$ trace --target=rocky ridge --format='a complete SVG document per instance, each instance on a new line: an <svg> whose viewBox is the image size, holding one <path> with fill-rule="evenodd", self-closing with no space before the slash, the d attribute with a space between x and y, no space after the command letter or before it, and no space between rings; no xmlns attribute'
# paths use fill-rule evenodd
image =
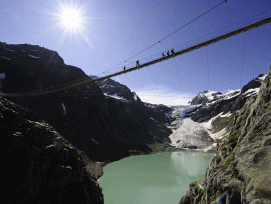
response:
<svg viewBox="0 0 271 204"><path fill-rule="evenodd" d="M172 131L164 125L170 121L164 113L171 110L164 105L144 105L133 93L124 95L127 99L120 100L116 97L105 95L96 83L76 88L57 92L52 94L37 96L9 97L8 93L37 92L47 90L59 85L71 83L75 81L89 78L83 71L76 67L66 65L56 52L38 46L28 45L10 45L0 42L0 73L5 73L6 77L2 81L2 92L7 93L2 95L10 100L1 98L5 107L21 107L9 111L10 113L18 111L19 118L2 114L10 123L3 121L1 128L2 132L8 131L6 141L9 145L4 151L10 160L17 160L21 167L22 172L13 178L15 185L8 188L9 203L62 203L74 200L77 203L103 203L101 191L96 181L102 174L102 166L108 163L131 155L152 153L179 150L170 146L168 137ZM13 197L12 192L18 192L18 196ZM31 179L30 175L34 172L36 176ZM20 121L21 126L12 120ZM10 169L5 172L10 175ZM54 124L53 128L48 124ZM13 167L18 164L15 161ZM11 127L11 133L8 132Z"/></svg>
<svg viewBox="0 0 271 204"><path fill-rule="evenodd" d="M225 128L224 139L219 141L219 145L217 149L217 156L213 158L206 171L204 180L191 183L187 192L181 199L180 204L200 203L205 204L210 203L218 198L225 193L225 196L221 199L220 203L227 204L235 203L246 204L254 204L258 203L271 204L271 185L270 180L271 164L271 136L270 125L271 111L270 107L271 91L271 65L267 77L260 76L247 85L240 91L227 100L219 100L216 102L208 104L199 109L191 115L193 120L201 122L207 121L212 117L217 116L212 122L213 132L218 132ZM204 191L198 188L198 182L203 185ZM221 118L221 113L228 116Z"/></svg>
<svg viewBox="0 0 271 204"><path fill-rule="evenodd" d="M100 87L104 94L117 97L118 98L122 98L131 101L141 104L142 104L142 102L141 100L135 92L131 92L131 90L126 86L115 81L115 80L110 79L106 79L101 81L96 82L96 84ZM91 78L93 79L97 79L98 77L94 75L90 75Z"/></svg>
<svg viewBox="0 0 271 204"><path fill-rule="evenodd" d="M216 92L208 90L201 92L196 96L196 97L192 99L192 101L187 102L191 105L197 105L201 104L204 105L210 101L217 99L218 97L222 95L222 93L220 92Z"/></svg>
<svg viewBox="0 0 271 204"><path fill-rule="evenodd" d="M6 74L5 80L3 81L1 90L5 93L11 93L38 92L42 90L49 90L53 87L89 78L81 69L70 65L66 65L63 59L59 56L57 52L35 45L23 44L13 45L2 43L0 41L0 72ZM84 94L95 94L102 95L102 92L97 85L94 83L89 85L58 92L57 94L78 96ZM55 93L50 95L56 95Z"/></svg>
<svg viewBox="0 0 271 204"><path fill-rule="evenodd" d="M120 99L108 95L104 95L99 86L94 83L79 87L41 96L21 97L19 98L2 95L11 101L24 107L32 120L37 120L40 118L45 122L53 125L56 130L75 147L85 152L90 159L87 168L91 170L96 179L102 175L102 166L110 162L132 155L159 152L167 150L173 151L177 148L169 147L170 140L168 138L172 131L164 125L170 121L158 107L145 106L139 99L135 100L135 94L122 95L127 99ZM25 44L21 45L11 45L0 42L0 73L5 73L6 77L2 82L1 92L7 93L36 92L50 89L63 83L68 84L78 80L86 79L90 78L79 68L65 64L63 60L56 52L37 46ZM170 110L166 106L158 105L165 111ZM130 93L128 87L125 92ZM118 84L120 87L125 85Z"/></svg>
<svg viewBox="0 0 271 204"><path fill-rule="evenodd" d="M24 204L35 203L45 204L52 203L79 203L100 204L104 203L102 191L98 184L96 179L92 173L86 169L87 157L83 152L77 149L65 139L52 127L37 117L27 110L5 99L0 98L0 130L3 141L3 145L2 149L4 153L3 160L9 163L3 168L4 174L8 176L4 181L3 193L6 198L5 203L26 203Z"/></svg>

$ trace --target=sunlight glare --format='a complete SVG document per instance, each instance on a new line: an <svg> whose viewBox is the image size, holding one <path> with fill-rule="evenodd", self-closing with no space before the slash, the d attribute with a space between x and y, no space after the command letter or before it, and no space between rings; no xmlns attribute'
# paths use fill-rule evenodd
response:
<svg viewBox="0 0 271 204"><path fill-rule="evenodd" d="M63 11L61 15L61 19L63 26L64 26L69 29L78 29L80 27L81 23L81 17L79 13L80 12L74 9L67 9Z"/></svg>
<svg viewBox="0 0 271 204"><path fill-rule="evenodd" d="M89 11L89 2L85 1L71 0L58 0L53 3L48 3L50 9L44 8L39 12L45 13L50 15L50 20L48 22L48 27L43 31L49 34L58 39L58 46L61 47L68 42L69 47L72 44L77 46L78 50L82 50L83 46L82 42L91 47L94 47L91 38L90 38L94 30L92 26L94 18L89 16L90 12ZM92 30L89 29L92 27Z"/></svg>

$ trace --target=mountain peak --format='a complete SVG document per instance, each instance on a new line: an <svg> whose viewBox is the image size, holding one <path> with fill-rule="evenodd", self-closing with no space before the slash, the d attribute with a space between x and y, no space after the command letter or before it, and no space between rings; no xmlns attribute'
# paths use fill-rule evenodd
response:
<svg viewBox="0 0 271 204"><path fill-rule="evenodd" d="M263 81L267 75L263 74L260 74L260 75L252 80L241 89L241 93L245 93L247 90L252 89L259 88L261 85Z"/></svg>
<svg viewBox="0 0 271 204"><path fill-rule="evenodd" d="M222 93L221 92L217 92L209 90L205 90L205 91L200 92L195 98L194 97L190 103L192 105L198 105L200 104L205 105L206 103L215 99L222 95Z"/></svg>
<svg viewBox="0 0 271 204"><path fill-rule="evenodd" d="M107 95L115 97L121 99L123 99L136 102L137 103L142 103L141 99L140 99L136 93L131 91L128 87L118 82L111 79L107 79L100 81L96 82L96 83L101 89L105 95ZM98 77L94 75L90 75L91 78L93 79L97 79Z"/></svg>

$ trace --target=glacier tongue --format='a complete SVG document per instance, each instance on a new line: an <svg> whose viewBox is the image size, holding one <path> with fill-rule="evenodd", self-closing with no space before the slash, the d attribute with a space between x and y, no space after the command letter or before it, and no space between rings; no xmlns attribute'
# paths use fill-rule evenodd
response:
<svg viewBox="0 0 271 204"><path fill-rule="evenodd" d="M207 138L207 140L206 141L206 137L210 137L207 131L204 126L199 123L193 121L189 118L187 118L182 120L182 125L169 136L170 140L171 138L172 146L174 146L180 148L199 148L203 149L206 148L211 145L211 138Z"/></svg>
<svg viewBox="0 0 271 204"><path fill-rule="evenodd" d="M209 128L211 128L211 123L215 118L209 119L211 120L206 123L201 123L195 122L189 118L184 118L186 114L187 113L192 111L200 105L194 105L192 106L188 106L182 107L184 106L175 107L171 115L172 118L173 116L176 120L172 123L171 122L171 127L173 132L169 137L171 141L171 145L176 147L179 148L202 149L206 150L212 146L213 146L214 141L212 137L216 137L211 133Z"/></svg>

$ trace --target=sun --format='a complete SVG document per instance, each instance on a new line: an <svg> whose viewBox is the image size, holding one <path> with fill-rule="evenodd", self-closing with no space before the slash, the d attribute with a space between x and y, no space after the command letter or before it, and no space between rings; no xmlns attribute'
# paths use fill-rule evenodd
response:
<svg viewBox="0 0 271 204"><path fill-rule="evenodd" d="M92 36L95 31L94 26L94 22L95 18L91 16L92 6L89 1L81 0L56 0L56 1L46 3L47 7L39 7L38 11L43 13L48 14L45 18L48 26L44 28L44 34L52 35L52 39L55 39L59 48L65 45L76 45L81 50L84 44L83 43L87 44L88 46L93 47L91 39Z"/></svg>
<svg viewBox="0 0 271 204"><path fill-rule="evenodd" d="M65 9L61 12L60 19L63 27L68 29L69 30L75 30L79 29L82 25L82 17L79 11L80 10L73 9L67 8L69 9Z"/></svg>

